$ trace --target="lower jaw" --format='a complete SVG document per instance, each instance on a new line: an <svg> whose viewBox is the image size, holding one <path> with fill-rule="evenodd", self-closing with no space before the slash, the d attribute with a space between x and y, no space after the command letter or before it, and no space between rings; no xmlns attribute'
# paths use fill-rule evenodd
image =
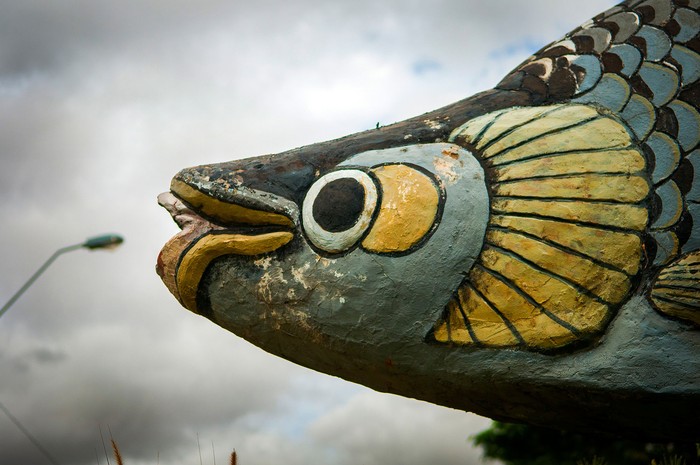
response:
<svg viewBox="0 0 700 465"><path fill-rule="evenodd" d="M186 228L167 242L160 251L157 261L156 270L163 282L169 290L184 307L183 299L178 288L177 279L177 271L181 258L190 245L199 238L209 233L212 229L207 225L203 224L197 227Z"/></svg>
<svg viewBox="0 0 700 465"><path fill-rule="evenodd" d="M169 211L182 231L168 241L161 250L158 257L156 269L165 285L185 308L197 313L196 297L200 282L207 268L212 261L224 255L254 256L268 253L278 249L292 240L294 234L290 231L269 230L265 232L259 229L254 234L250 231L234 231L210 222L189 209L180 199L169 193L159 195L159 203Z"/></svg>
<svg viewBox="0 0 700 465"><path fill-rule="evenodd" d="M185 229L166 243L159 254L156 269L164 284L185 308L198 313L196 297L200 282L207 268L212 261L224 255L255 256L271 252L283 246L292 240L294 233L287 231L278 231L259 234L245 234L229 232L206 221L199 221L188 224Z"/></svg>
<svg viewBox="0 0 700 465"><path fill-rule="evenodd" d="M223 230L207 234L196 239L182 254L176 271L175 282L180 302L189 310L198 313L196 298L200 283L207 268L215 259L226 255L249 256L259 256L276 250L291 241L294 234L288 231L281 231L258 234L244 234L228 232Z"/></svg>

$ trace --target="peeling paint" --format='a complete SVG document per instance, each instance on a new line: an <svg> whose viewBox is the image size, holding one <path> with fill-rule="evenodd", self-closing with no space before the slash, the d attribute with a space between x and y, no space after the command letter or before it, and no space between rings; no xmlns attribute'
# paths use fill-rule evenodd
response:
<svg viewBox="0 0 700 465"><path fill-rule="evenodd" d="M444 125L445 124L434 120L427 119L423 121L431 130L435 130L435 131L443 129Z"/></svg>
<svg viewBox="0 0 700 465"><path fill-rule="evenodd" d="M459 176L455 169L456 167L454 161L449 161L444 158L440 157L434 157L433 163L435 170L440 177L445 180L447 184L452 185L456 183L459 179Z"/></svg>
<svg viewBox="0 0 700 465"><path fill-rule="evenodd" d="M288 280L284 279L282 268L275 268L270 271L265 273L258 282L256 292L259 300L263 302L270 303L274 302L274 296L270 285L277 283L288 284Z"/></svg>
<svg viewBox="0 0 700 465"><path fill-rule="evenodd" d="M268 256L269 257L263 257L254 261L253 264L263 269L263 270L267 270L270 266L272 261L272 258Z"/></svg>
<svg viewBox="0 0 700 465"><path fill-rule="evenodd" d="M310 285L307 284L305 272L306 272L311 268L311 264L307 262L301 267L297 268L291 267L291 271L293 278L296 282L300 284L306 289L310 289Z"/></svg>

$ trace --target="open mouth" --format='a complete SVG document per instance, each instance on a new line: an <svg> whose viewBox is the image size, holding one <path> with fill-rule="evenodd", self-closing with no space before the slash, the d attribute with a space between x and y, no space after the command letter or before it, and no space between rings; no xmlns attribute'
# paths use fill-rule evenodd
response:
<svg viewBox="0 0 700 465"><path fill-rule="evenodd" d="M217 198L215 189L200 189L176 178L171 182L171 191L158 195L158 201L171 215L181 231L166 243L158 256L157 272L173 295L188 309L197 312L196 296L200 281L210 263L217 258L226 255L256 256L272 252L290 242L294 236L292 230L299 219L295 204L268 194L247 190L229 191L227 200Z"/></svg>

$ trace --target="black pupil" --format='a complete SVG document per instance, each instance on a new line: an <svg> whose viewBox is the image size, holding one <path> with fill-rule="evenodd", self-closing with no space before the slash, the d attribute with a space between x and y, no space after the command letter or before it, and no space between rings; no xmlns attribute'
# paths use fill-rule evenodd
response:
<svg viewBox="0 0 700 465"><path fill-rule="evenodd" d="M321 189L316 198L313 205L313 216L316 222L320 227L329 232L341 232L349 229L356 224L364 208L365 192L361 184L353 178L342 178L330 182Z"/></svg>

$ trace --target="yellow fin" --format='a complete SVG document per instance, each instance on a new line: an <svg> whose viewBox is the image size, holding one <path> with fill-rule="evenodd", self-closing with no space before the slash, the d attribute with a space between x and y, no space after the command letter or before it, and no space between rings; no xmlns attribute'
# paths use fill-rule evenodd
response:
<svg viewBox="0 0 700 465"><path fill-rule="evenodd" d="M449 342L461 345L479 344L494 347L507 347L521 345L520 341L508 326L503 318L467 284L460 287L455 296L451 299L446 308L446 313L435 329L434 334L435 339L440 342Z"/></svg>
<svg viewBox="0 0 700 465"><path fill-rule="evenodd" d="M641 238L635 234L556 221L542 219L500 215L495 215L492 219L492 224L508 229L525 233L565 247L632 275L638 273L641 262L642 244Z"/></svg>
<svg viewBox="0 0 700 465"><path fill-rule="evenodd" d="M631 143L631 137L625 128L611 118L601 117L586 122L576 126L572 126L556 132L545 134L536 138L529 140L521 145L510 146L501 141L490 146L483 152L483 156L489 159L493 157L492 164L499 164L515 160L520 160L539 155L562 152L619 148L627 148ZM545 120L537 120L539 124Z"/></svg>
<svg viewBox="0 0 700 465"><path fill-rule="evenodd" d="M493 124L494 120L498 118L499 115L513 110L510 109L503 109L470 120L460 126L452 132L448 140L450 142L457 142L475 144L480 139L482 134L489 125Z"/></svg>
<svg viewBox="0 0 700 465"><path fill-rule="evenodd" d="M633 174L641 172L645 167L645 161L641 152L635 149L618 150L582 153L578 152L548 155L509 165L494 167L495 176L502 181L562 175L566 174L603 173L610 173Z"/></svg>
<svg viewBox="0 0 700 465"><path fill-rule="evenodd" d="M512 329L507 326L506 321L503 316L496 312L490 303L485 301L482 296L475 291L471 286L463 286L458 291L456 308L461 307L464 313L464 317L468 322L475 339L481 343L491 346L514 346L520 343L518 338L515 334Z"/></svg>
<svg viewBox="0 0 700 465"><path fill-rule="evenodd" d="M502 110L476 118L454 131L449 140L468 145L482 161L491 185L491 212L484 247L473 268L458 289L436 328L442 328L443 338L453 343L499 346L525 346L532 349L555 349L602 332L614 311L632 292L634 277L640 273L644 251L641 233L649 227L649 199L652 192L647 161L631 129L621 120L592 106L577 104L560 104L547 106ZM450 320L455 328L450 332Z"/></svg>
<svg viewBox="0 0 700 465"><path fill-rule="evenodd" d="M527 345L548 349L553 348L576 339L576 335L568 328L556 322L546 315L539 306L503 278L477 267L472 272L470 278L474 287L502 316L504 320L501 331L508 328ZM473 330L476 332L478 322L469 315ZM490 341L484 341L487 345Z"/></svg>
<svg viewBox="0 0 700 465"><path fill-rule="evenodd" d="M649 192L649 185L647 180L640 176L616 175L584 174L558 178L542 178L502 182L494 185L493 190L495 195L510 197L528 197L562 199L572 199L634 203L640 202L646 198Z"/></svg>
<svg viewBox="0 0 700 465"><path fill-rule="evenodd" d="M671 263L661 271L652 288L650 297L652 302L659 311L670 316L691 322L700 327L700 251L695 251Z"/></svg>
<svg viewBox="0 0 700 465"><path fill-rule="evenodd" d="M436 328L434 332L435 339L440 342L454 342L460 344L470 344L475 342L466 326L466 322L463 316L456 299L454 297L449 303L446 309L446 314L444 319Z"/></svg>
<svg viewBox="0 0 700 465"><path fill-rule="evenodd" d="M523 127L533 120L541 116L545 113L556 111L563 106L557 107L533 107L517 108L503 114L491 124L481 137L480 142L476 145L477 149L481 149L486 145L504 134L509 133L506 138L512 141L516 141L520 138L525 137L532 138L531 130L523 130ZM540 126L540 131L546 131L547 129ZM552 124L555 129L561 124ZM553 117L549 121L556 121ZM568 120L565 124L572 124Z"/></svg>
<svg viewBox="0 0 700 465"><path fill-rule="evenodd" d="M639 231L644 231L648 218L648 211L644 206L628 204L614 204L601 202L581 201L554 202L547 199L540 200L534 199L508 198L495 197L492 202L492 210L499 213L509 214L530 215L575 222L595 224Z"/></svg>
<svg viewBox="0 0 700 465"><path fill-rule="evenodd" d="M591 260L555 247L544 242L518 233L493 230L487 233L487 242L514 253L531 263L569 282L585 289L608 303L618 303L626 296L631 286L630 278L623 273L602 265Z"/></svg>
<svg viewBox="0 0 700 465"><path fill-rule="evenodd" d="M599 330L607 318L609 311L608 306L588 295L584 294L565 281L550 274L536 269L516 257L489 247L483 252L482 257L483 266L498 273L528 295L546 311L553 322L581 333L591 333Z"/></svg>

